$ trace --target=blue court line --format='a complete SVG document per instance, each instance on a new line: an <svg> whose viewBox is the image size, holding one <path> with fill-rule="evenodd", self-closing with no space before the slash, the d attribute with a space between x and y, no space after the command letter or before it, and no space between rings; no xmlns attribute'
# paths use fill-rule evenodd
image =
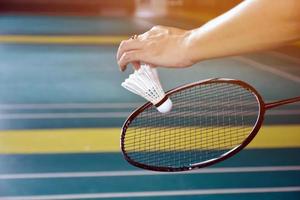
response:
<svg viewBox="0 0 300 200"><path fill-rule="evenodd" d="M45 154L13 155L0 155L0 174L32 173L67 172L105 171L113 171L134 170L138 170L126 162L121 153L89 153L67 154ZM286 149L247 149L242 151L238 154L224 162L220 163L213 167L244 167L267 166L293 166L300 165L300 149L296 148L288 148Z"/></svg>
<svg viewBox="0 0 300 200"><path fill-rule="evenodd" d="M0 187L1 189L0 196L25 195L40 195L73 194L75 190L78 193L87 193L91 191L97 192L135 192L146 191L169 190L209 189L256 187L277 187L300 186L300 171L283 171L279 172L262 172L240 173L226 173L204 174L178 174L175 176L139 176L105 177L68 178L38 179L14 179L0 180Z"/></svg>

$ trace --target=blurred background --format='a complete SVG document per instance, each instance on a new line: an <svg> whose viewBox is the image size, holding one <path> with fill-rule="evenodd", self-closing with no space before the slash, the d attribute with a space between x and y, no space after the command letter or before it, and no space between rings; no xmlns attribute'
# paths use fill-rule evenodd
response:
<svg viewBox="0 0 300 200"><path fill-rule="evenodd" d="M147 199L300 199L300 104L297 103L268 111L265 120L265 125L248 148L232 158L218 165L191 173L171 174L151 173L132 167L124 161L119 148L120 129L127 116L137 107L145 103L143 99L121 88L120 84L133 70L120 73L115 58L118 44L132 35L143 33L155 25L164 25L190 29L198 27L243 1L240 0L54 0L0 0L0 199L96 199L100 198ZM300 95L300 43L295 43L281 48L247 55L204 61L190 68L178 70L170 69L158 69L165 90L187 83L213 77L224 77L244 80L254 86L261 94L266 102L292 97ZM173 191L180 191L182 195L174 195ZM193 194L192 190L197 191L198 195Z"/></svg>

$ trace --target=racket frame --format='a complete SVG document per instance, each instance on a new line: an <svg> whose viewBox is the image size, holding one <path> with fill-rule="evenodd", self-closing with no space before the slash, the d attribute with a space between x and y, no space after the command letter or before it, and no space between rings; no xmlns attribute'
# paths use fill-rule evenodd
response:
<svg viewBox="0 0 300 200"><path fill-rule="evenodd" d="M264 116L266 108L265 109L265 104L261 96L257 91L257 90L247 83L239 80L223 78L215 78L211 79L208 79L181 86L173 89L166 92L166 96L170 97L173 94L196 86L201 85L216 83L225 83L238 85L246 89L250 92L256 97L258 104L259 109L258 116L256 122L247 138L239 145L235 147L227 152L221 155L220 157L212 159L206 161L193 164L188 167L180 167L176 168L170 167L165 167L151 166L140 163L130 158L130 156L126 153L124 141L126 136L126 132L132 121L141 113L146 109L153 105L151 102L148 102L143 105L135 110L127 119L124 123L122 127L121 134L120 146L121 146L122 153L126 161L135 166L143 169L155 171L168 172L188 171L189 170L206 167L220 162L225 160L231 157L239 152L244 148L251 142L258 132L261 127L264 120Z"/></svg>

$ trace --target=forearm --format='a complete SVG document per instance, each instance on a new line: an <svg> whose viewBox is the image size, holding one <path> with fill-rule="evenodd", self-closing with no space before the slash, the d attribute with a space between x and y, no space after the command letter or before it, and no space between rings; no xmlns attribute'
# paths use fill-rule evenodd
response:
<svg viewBox="0 0 300 200"><path fill-rule="evenodd" d="M197 29L195 29L189 32L186 40L188 49L187 52L188 56L195 62L207 59L234 55L272 48L283 45L289 42L296 40L300 38L300 0L247 0L231 10Z"/></svg>

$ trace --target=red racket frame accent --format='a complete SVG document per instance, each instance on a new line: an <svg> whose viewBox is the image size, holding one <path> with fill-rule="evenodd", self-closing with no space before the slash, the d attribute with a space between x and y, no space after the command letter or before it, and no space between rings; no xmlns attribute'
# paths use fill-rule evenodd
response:
<svg viewBox="0 0 300 200"><path fill-rule="evenodd" d="M134 111L127 119L123 125L121 135L121 148L124 158L131 164L137 167L149 170L158 171L171 172L192 170L193 169L206 167L215 164L231 157L236 154L244 148L251 142L258 132L263 122L266 108L266 105L259 93L250 85L242 81L233 79L219 78L209 79L196 82L178 87L167 92L166 95L169 96L177 92L190 88L200 85L215 83L225 83L239 85L244 88L248 90L254 94L258 102L259 108L259 112L257 120L251 132L247 138L238 146L232 149L220 156L220 157L203 162L197 163L189 167L183 167L177 168L165 167L149 166L135 161L131 159L126 152L124 142L127 129L133 120L148 107L152 106L151 102L146 103L139 108Z"/></svg>

